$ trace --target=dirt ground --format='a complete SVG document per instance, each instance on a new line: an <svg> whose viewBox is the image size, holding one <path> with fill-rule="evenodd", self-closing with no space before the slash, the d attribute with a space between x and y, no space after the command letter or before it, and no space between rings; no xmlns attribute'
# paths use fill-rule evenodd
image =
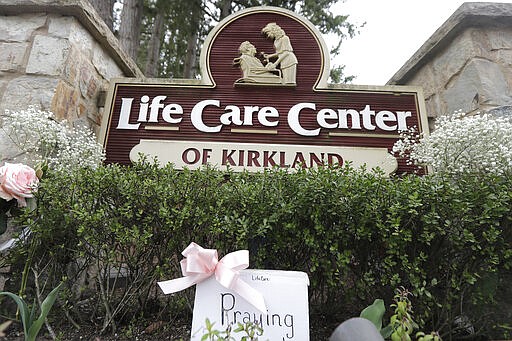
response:
<svg viewBox="0 0 512 341"><path fill-rule="evenodd" d="M183 319L172 322L174 323L159 321L150 323L146 326L142 327L120 327L116 333L112 334L100 335L98 327L90 325L83 326L79 329L76 329L71 326L64 325L53 328L59 341L160 341L185 341L190 339L190 331L191 321ZM312 329L310 337L311 341L321 341L328 340L329 336L335 328L336 324L330 326L318 327ZM0 337L0 341L24 341L21 324L17 323L13 323L7 331L7 337ZM53 340L44 326L43 327L37 341L48 341Z"/></svg>
<svg viewBox="0 0 512 341"><path fill-rule="evenodd" d="M56 340L67 341L155 341L174 340L172 341L190 340L190 327L186 325L176 326L172 327L166 326L164 322L156 322L145 330L137 330L123 329L114 334L110 333L102 336L94 326L83 326L79 329L71 328L73 327L60 329L55 328ZM13 326L8 332L6 337L0 337L0 341L24 341L23 334L21 330L21 326ZM39 337L36 339L39 341L49 341L54 339L49 334L47 330L43 327Z"/></svg>

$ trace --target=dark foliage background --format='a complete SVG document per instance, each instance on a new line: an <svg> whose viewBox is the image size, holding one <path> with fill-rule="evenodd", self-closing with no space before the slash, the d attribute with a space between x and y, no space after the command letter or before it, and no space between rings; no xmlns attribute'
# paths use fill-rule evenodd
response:
<svg viewBox="0 0 512 341"><path fill-rule="evenodd" d="M229 15L241 10L257 6L275 6L298 13L312 22L322 34L329 35L331 56L335 57L340 53L342 41L358 35L358 26L350 22L348 15L333 14L332 6L345 2L345 0L193 0L184 1L151 0L89 0L105 23L118 38L123 49L138 65L146 77L196 79L199 75L199 59L201 48L206 37L213 27ZM333 65L330 74L332 83L350 83L356 77L344 74L344 65Z"/></svg>

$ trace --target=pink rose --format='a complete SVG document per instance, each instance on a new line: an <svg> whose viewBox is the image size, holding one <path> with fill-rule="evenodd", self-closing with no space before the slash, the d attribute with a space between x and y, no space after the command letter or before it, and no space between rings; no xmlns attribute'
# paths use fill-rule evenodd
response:
<svg viewBox="0 0 512 341"><path fill-rule="evenodd" d="M6 200L10 200L14 198L18 201L18 206L26 206L25 198L29 198L33 197L33 194L39 181L34 170L30 167L19 163L15 164L6 163L4 166L0 167L0 197Z"/></svg>

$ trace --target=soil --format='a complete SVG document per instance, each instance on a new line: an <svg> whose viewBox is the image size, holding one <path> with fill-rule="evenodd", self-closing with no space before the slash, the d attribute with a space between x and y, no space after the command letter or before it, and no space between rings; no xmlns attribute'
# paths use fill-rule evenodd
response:
<svg viewBox="0 0 512 341"><path fill-rule="evenodd" d="M190 339L190 332L191 320L185 319L169 322L159 321L150 323L143 327L120 327L117 333L113 333L103 335L99 333L99 326L89 325L81 326L81 329L76 329L69 325L64 325L56 327L52 326L57 336L57 340L64 341L165 341L184 341ZM328 340L329 336L336 327L336 323L328 323L318 327L312 328L310 337L311 341L317 341ZM21 323L14 323L8 328L6 337L0 337L0 341L24 341ZM36 341L49 341L53 340L46 329L43 325L40 335Z"/></svg>
<svg viewBox="0 0 512 341"><path fill-rule="evenodd" d="M190 339L190 324L186 324L182 321L171 328L168 324L162 321L158 321L148 325L145 329L129 328L124 328L116 333L101 335L96 326L89 325L83 326L79 329L69 326L63 326L60 328L54 328L57 337L56 340L67 341L159 341L170 340L177 341ZM8 329L6 337L0 337L0 341L24 341L23 333L21 329L21 325L13 325ZM37 341L54 341L44 326L40 334L42 335L37 338Z"/></svg>
<svg viewBox="0 0 512 341"><path fill-rule="evenodd" d="M179 313L175 312L164 317L156 314L147 316L143 319L132 317L123 325L118 324L115 332L109 331L101 334L102 325L100 320L95 324L92 317L84 315L80 317L80 329L75 328L66 317L61 314L50 321L52 329L56 335L56 340L63 341L160 341L168 340L179 341L190 340L192 314L185 312ZM310 341L326 341L343 318L332 313L328 314L314 310L310 310ZM18 322L14 322L7 328L5 337L0 336L0 341L24 341L22 324ZM38 341L54 341L47 329L43 324ZM0 325L4 320L0 315Z"/></svg>

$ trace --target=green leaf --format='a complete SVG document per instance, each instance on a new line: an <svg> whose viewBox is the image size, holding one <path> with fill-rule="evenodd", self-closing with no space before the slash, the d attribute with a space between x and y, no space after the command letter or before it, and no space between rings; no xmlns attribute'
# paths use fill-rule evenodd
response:
<svg viewBox="0 0 512 341"><path fill-rule="evenodd" d="M57 287L52 290L41 304L41 312L37 320L35 320L29 328L28 334L26 336L26 341L35 341L38 334L42 326L54 303L57 297L59 291L63 283L61 282Z"/></svg>
<svg viewBox="0 0 512 341"><path fill-rule="evenodd" d="M206 318L205 322L207 330L209 330L210 331L213 325L208 318Z"/></svg>
<svg viewBox="0 0 512 341"><path fill-rule="evenodd" d="M36 301L35 298L31 307L29 318L27 323L27 327L29 330L32 325L34 320L35 320L36 312Z"/></svg>
<svg viewBox="0 0 512 341"><path fill-rule="evenodd" d="M380 332L381 336L385 339L388 339L391 335L393 331L393 328L391 324L388 324L388 325L380 330Z"/></svg>
<svg viewBox="0 0 512 341"><path fill-rule="evenodd" d="M391 340L394 341L402 341L401 338L397 333L393 333L391 336Z"/></svg>
<svg viewBox="0 0 512 341"><path fill-rule="evenodd" d="M360 317L362 317L367 319L371 321L376 327L379 331L382 329L382 321L385 311L384 301L381 299L376 299L373 303L373 304L367 307L361 311Z"/></svg>
<svg viewBox="0 0 512 341"><path fill-rule="evenodd" d="M17 295L10 292L0 292L0 295L4 295L10 297L15 301L18 306L20 312L22 324L24 329L24 334L27 335L28 333L29 324L30 322L29 309L27 305L23 299Z"/></svg>

